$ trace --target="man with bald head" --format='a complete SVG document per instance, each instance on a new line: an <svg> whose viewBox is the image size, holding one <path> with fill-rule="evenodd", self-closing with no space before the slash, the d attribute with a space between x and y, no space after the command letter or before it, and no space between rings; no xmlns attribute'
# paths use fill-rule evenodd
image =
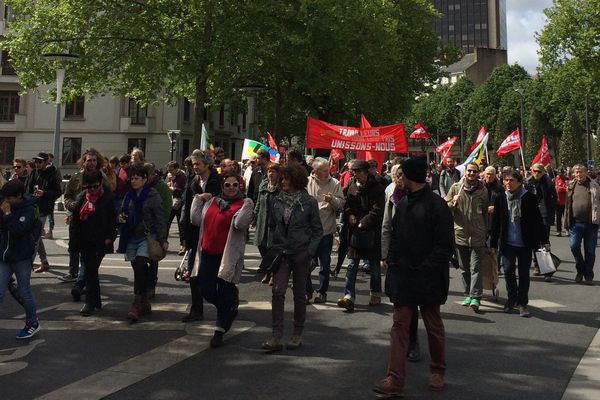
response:
<svg viewBox="0 0 600 400"><path fill-rule="evenodd" d="M497 196L504 191L501 182L497 178L497 174L496 170L493 166L489 166L484 169L483 179L485 186L488 192L488 201L490 205L488 208L488 214L492 215L493 211L493 205Z"/></svg>

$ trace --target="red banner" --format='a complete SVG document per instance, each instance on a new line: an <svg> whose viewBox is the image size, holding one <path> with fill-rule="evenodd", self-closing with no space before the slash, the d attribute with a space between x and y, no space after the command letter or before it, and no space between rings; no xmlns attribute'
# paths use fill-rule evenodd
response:
<svg viewBox="0 0 600 400"><path fill-rule="evenodd" d="M450 154L452 148L455 143L458 139L458 137L453 137L442 143L436 147L435 152L439 155L441 159L441 163L444 165L446 163L446 159Z"/></svg>
<svg viewBox="0 0 600 400"><path fill-rule="evenodd" d="M547 140L545 136L543 136L542 139L542 143L540 148L537 153L532 162L532 164L539 163L541 163L545 167L551 164L551 157L549 151Z"/></svg>
<svg viewBox="0 0 600 400"><path fill-rule="evenodd" d="M421 122L417 122L414 126L414 131L410 134L410 138L413 139L429 139L429 134L425 129Z"/></svg>
<svg viewBox="0 0 600 400"><path fill-rule="evenodd" d="M502 143L496 152L497 156L502 156L518 149L521 148L520 136L520 132L518 128L510 134Z"/></svg>
<svg viewBox="0 0 600 400"><path fill-rule="evenodd" d="M399 152L408 152L408 145L403 123L393 125L367 128L359 128L333 125L310 117L307 119L306 142L306 148L336 149L358 151Z"/></svg>

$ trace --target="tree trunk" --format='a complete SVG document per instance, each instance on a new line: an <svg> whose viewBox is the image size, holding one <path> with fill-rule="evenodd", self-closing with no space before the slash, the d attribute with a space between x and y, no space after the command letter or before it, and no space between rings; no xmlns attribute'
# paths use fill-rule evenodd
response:
<svg viewBox="0 0 600 400"><path fill-rule="evenodd" d="M194 123L193 126L192 147L197 150L200 146L202 129L202 123L205 121L204 116L204 112L205 104L207 100L206 82L206 78L203 76L198 76L196 80L195 89Z"/></svg>

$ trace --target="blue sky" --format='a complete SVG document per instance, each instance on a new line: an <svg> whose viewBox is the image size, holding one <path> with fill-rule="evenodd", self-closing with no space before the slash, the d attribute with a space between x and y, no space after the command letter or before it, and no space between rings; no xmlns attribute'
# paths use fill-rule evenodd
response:
<svg viewBox="0 0 600 400"><path fill-rule="evenodd" d="M552 0L507 0L507 18L508 60L509 64L517 63L524 67L529 73L534 73L538 64L538 57L537 52L538 48L535 38L535 33L540 32L546 21L543 10L552 6Z"/></svg>

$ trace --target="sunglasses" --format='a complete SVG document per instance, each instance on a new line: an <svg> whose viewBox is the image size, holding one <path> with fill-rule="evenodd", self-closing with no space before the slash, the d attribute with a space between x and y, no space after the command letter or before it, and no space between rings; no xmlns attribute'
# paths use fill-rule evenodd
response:
<svg viewBox="0 0 600 400"><path fill-rule="evenodd" d="M465 172L470 173L479 173L479 171L477 170L468 170Z"/></svg>
<svg viewBox="0 0 600 400"><path fill-rule="evenodd" d="M542 173L542 171L540 170L532 170L533 173Z"/></svg>
<svg viewBox="0 0 600 400"><path fill-rule="evenodd" d="M89 185L83 186L83 189L87 189L85 190L92 189L98 189L100 186L100 184L92 184L94 185Z"/></svg>
<svg viewBox="0 0 600 400"><path fill-rule="evenodd" d="M224 185L225 188L237 188L239 187L239 183L233 183L225 182Z"/></svg>
<svg viewBox="0 0 600 400"><path fill-rule="evenodd" d="M14 167L13 165L13 169L17 170L22 168L23 167L19 165L15 165Z"/></svg>

